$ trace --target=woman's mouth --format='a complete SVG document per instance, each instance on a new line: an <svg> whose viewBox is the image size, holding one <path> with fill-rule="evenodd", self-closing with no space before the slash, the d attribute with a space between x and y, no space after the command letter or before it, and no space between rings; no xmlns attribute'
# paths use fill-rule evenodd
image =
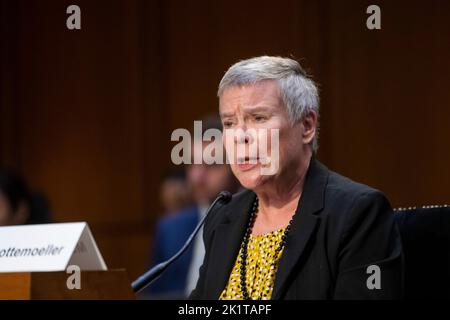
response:
<svg viewBox="0 0 450 320"><path fill-rule="evenodd" d="M252 169L258 165L258 162L259 158L252 158L247 157L239 159L237 164L239 169L242 171L247 171Z"/></svg>

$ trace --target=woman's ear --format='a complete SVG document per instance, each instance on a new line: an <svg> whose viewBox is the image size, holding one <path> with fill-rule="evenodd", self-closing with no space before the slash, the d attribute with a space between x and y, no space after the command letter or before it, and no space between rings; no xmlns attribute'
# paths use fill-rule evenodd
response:
<svg viewBox="0 0 450 320"><path fill-rule="evenodd" d="M309 113L304 116L301 122L303 131L302 134L302 138L303 144L309 144L313 139L316 133L317 123L317 116L316 112L312 111L309 112Z"/></svg>

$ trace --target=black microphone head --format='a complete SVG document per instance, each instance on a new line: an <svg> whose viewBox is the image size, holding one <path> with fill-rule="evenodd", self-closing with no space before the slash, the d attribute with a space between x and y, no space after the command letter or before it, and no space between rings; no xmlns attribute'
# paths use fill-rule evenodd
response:
<svg viewBox="0 0 450 320"><path fill-rule="evenodd" d="M219 194L220 200L221 198L222 203L226 204L231 200L232 196L232 194L228 191L221 191Z"/></svg>

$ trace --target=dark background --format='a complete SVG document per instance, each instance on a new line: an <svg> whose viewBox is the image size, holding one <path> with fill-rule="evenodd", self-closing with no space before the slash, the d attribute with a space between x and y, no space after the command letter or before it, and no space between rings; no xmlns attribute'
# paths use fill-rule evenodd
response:
<svg viewBox="0 0 450 320"><path fill-rule="evenodd" d="M51 200L55 221L88 221L109 267L126 267L133 278L144 270L150 253L153 224L160 214L159 187L164 172L170 167L171 132L178 127L191 128L194 120L217 110L216 88L225 70L238 60L264 54L294 57L300 61L320 85L321 99L321 125L319 159L331 169L384 191L394 207L450 203L450 92L449 87L450 61L450 2L441 0L413 1L334 1L330 0L236 1L114 0L102 1L84 0L26 1L0 0L0 71L0 166L11 166L23 173L33 188L44 191ZM371 31L366 28L366 9L371 3L381 6L382 29ZM81 31L71 31L66 28L66 7L76 3L81 9Z"/></svg>

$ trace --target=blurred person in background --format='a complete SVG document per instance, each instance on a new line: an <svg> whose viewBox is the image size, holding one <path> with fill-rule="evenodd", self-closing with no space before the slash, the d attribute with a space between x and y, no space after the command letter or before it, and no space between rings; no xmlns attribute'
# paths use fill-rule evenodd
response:
<svg viewBox="0 0 450 320"><path fill-rule="evenodd" d="M0 226L31 224L49 223L51 222L49 205L45 196L39 193L35 193L30 191L24 179L12 171L8 170L0 170Z"/></svg>
<svg viewBox="0 0 450 320"><path fill-rule="evenodd" d="M186 167L186 175L188 184L193 196L194 204L171 214L165 215L157 224L155 233L152 266L160 263L170 258L182 247L201 219L209 206L221 191L227 190L233 193L237 191L239 185L227 164L219 164L209 165L204 164L191 164ZM185 299L195 287L199 276L199 269L203 261L205 251L203 243L203 233L201 228L193 243L183 255L168 268L164 274L143 291L141 298L174 299ZM217 116L208 116L202 122L202 134L209 129L222 130L221 119ZM204 149L209 143L202 143Z"/></svg>
<svg viewBox="0 0 450 320"><path fill-rule="evenodd" d="M186 178L186 172L184 168L172 171L167 176L164 180L161 186L160 191L160 198L164 212L170 214L179 212L183 208L187 207L192 204L192 198L191 191Z"/></svg>

